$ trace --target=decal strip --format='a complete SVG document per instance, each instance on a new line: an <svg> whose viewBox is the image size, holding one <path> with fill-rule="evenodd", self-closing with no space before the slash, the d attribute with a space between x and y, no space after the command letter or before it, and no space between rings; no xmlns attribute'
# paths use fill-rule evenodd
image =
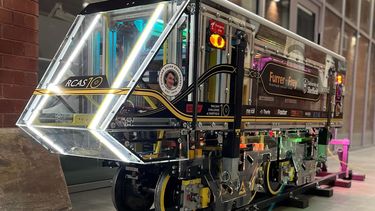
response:
<svg viewBox="0 0 375 211"><path fill-rule="evenodd" d="M54 93L48 90L42 89L38 89L34 91L34 95L100 95L111 94L124 95L128 93L129 89L72 89L62 90L61 93ZM139 96L145 96L152 97L158 100L175 116L179 119L183 121L192 122L192 116L184 113L179 110L172 104L163 96L155 90L143 89L136 89L132 94ZM306 121L318 123L323 123L327 122L327 118L302 118L280 117L258 117L244 116L242 122L268 122L272 121L283 122L306 122ZM233 117L229 116L199 116L197 121L204 122L233 122ZM342 121L342 119L333 119L333 121Z"/></svg>

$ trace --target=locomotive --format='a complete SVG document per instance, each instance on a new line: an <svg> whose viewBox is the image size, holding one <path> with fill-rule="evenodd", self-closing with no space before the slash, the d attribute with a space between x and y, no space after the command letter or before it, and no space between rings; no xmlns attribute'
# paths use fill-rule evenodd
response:
<svg viewBox="0 0 375 211"><path fill-rule="evenodd" d="M264 19L229 1L223 0L156 0L144 1L111 0L88 5L77 17L16 124L51 152L66 155L102 159L107 165L119 168L114 178L112 199L116 209L130 211L155 209L159 211L174 210L236 210L249 206L255 201L279 195L285 191L315 182L317 173L326 171L326 152L332 130L343 125L343 109L346 65L343 57Z"/></svg>

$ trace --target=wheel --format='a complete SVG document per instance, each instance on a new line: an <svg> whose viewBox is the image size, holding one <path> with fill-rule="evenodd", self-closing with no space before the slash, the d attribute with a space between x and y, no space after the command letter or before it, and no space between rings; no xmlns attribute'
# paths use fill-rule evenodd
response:
<svg viewBox="0 0 375 211"><path fill-rule="evenodd" d="M179 210L180 202L181 184L181 180L175 177L170 175L168 172L165 172L160 176L155 189L155 195L154 200L155 210L158 211L175 211Z"/></svg>
<svg viewBox="0 0 375 211"><path fill-rule="evenodd" d="M133 180L126 178L126 171L124 167L120 167L114 177L113 181L114 183L112 191L112 200L114 205L118 211L149 211L153 203L154 195L151 191L144 191L141 183L140 185L138 180Z"/></svg>
<svg viewBox="0 0 375 211"><path fill-rule="evenodd" d="M277 171L279 167L277 166L277 162L273 161L272 161L265 163L265 188L264 188L268 194L272 195L276 195L280 193L282 190L282 185L279 180L278 177L278 171Z"/></svg>

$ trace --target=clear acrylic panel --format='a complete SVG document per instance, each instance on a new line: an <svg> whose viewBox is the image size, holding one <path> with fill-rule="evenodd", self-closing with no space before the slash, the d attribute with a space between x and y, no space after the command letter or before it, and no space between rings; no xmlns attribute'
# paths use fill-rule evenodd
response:
<svg viewBox="0 0 375 211"><path fill-rule="evenodd" d="M108 83L107 86L115 88L125 87L137 70L145 57L153 47L154 42L164 30L165 26L173 15L166 12L172 3L160 3L149 5L129 8L102 13L98 13L82 16L78 16L60 51L55 57L48 69L47 73L37 88L54 88L53 86L74 88L72 87L82 88L76 84L72 84L67 81L70 77L85 76L92 76L105 75ZM86 84L95 89L95 84Z"/></svg>
<svg viewBox="0 0 375 211"><path fill-rule="evenodd" d="M83 157L104 159L135 163L143 163L141 160L114 138L104 131L96 131L84 129L56 128L52 128L28 126L21 126L21 128L43 146L53 152L64 155L69 155Z"/></svg>
<svg viewBox="0 0 375 211"><path fill-rule="evenodd" d="M180 0L178 1L164 1L152 4L85 15L79 15L74 22L37 88L17 123L22 129L47 148L60 154L114 160L133 163L144 163L142 157L145 152L137 150L125 145L118 137L110 135L106 128L128 97L130 92L136 85L157 52L175 26L189 2L188 0ZM175 155L168 154L170 160L186 159L187 155L182 146L174 144L168 146L177 146ZM162 151L169 144L160 146Z"/></svg>
<svg viewBox="0 0 375 211"><path fill-rule="evenodd" d="M98 128L104 117L108 116L109 110L113 111L114 104L119 105L118 101L124 100L126 93L122 95L113 95L114 89L130 88L136 84L137 80L142 74L149 61L145 60L146 56L151 59L155 53L153 49L158 49L162 42L157 47L156 41L161 41L165 39L167 25L171 28L175 23L178 15L182 13L182 7L188 3L184 1L178 3L166 2L100 13L77 17L66 38L45 74L36 91L37 96L33 97L22 116L17 124L33 124L38 115L49 111L53 102L60 104L58 109L52 109L61 112L66 111L70 113L89 114L94 115L92 121L87 127L92 128ZM112 88L112 91L95 100L85 99L88 103L85 109L79 109L77 104L82 103L76 96L70 96L70 90L97 89L107 89ZM57 97L51 97L51 95L65 95ZM174 22L169 24L173 17ZM68 107L78 107L73 109Z"/></svg>

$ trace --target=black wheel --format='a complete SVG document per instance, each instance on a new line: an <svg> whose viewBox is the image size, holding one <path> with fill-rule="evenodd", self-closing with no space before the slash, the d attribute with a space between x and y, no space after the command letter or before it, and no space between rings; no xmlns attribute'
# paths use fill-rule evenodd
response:
<svg viewBox="0 0 375 211"><path fill-rule="evenodd" d="M282 190L282 185L279 180L278 177L278 169L277 162L273 161L269 161L271 162L266 162L264 167L265 171L265 186L264 188L268 194L272 195L276 195L280 193Z"/></svg>
<svg viewBox="0 0 375 211"><path fill-rule="evenodd" d="M154 198L154 194L150 191L140 190L142 186L138 181L131 180L126 178L126 171L124 167L120 167L114 177L113 182L114 182L112 192L112 200L114 205L118 211L149 211L153 203Z"/></svg>
<svg viewBox="0 0 375 211"><path fill-rule="evenodd" d="M179 210L180 202L181 184L181 180L175 177L170 175L169 173L165 172L160 176L156 186L155 193L154 203L156 211L175 211Z"/></svg>

